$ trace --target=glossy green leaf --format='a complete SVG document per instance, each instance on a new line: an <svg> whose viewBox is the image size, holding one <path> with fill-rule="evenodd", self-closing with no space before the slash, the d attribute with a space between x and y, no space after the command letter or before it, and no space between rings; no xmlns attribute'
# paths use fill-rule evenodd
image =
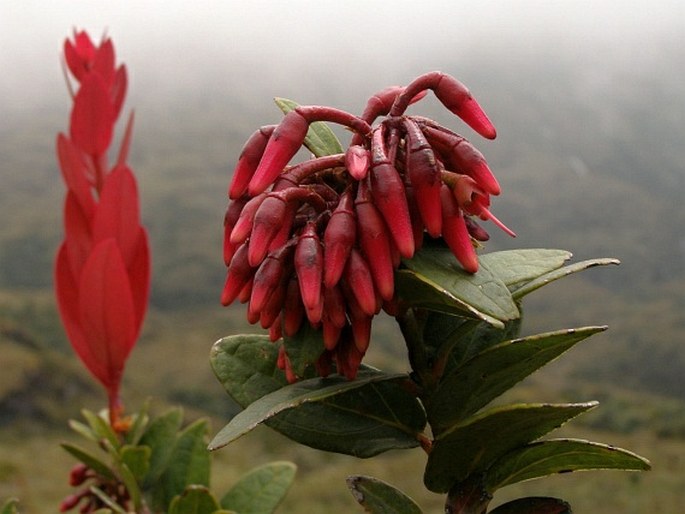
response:
<svg viewBox="0 0 685 514"><path fill-rule="evenodd" d="M270 514L275 510L285 496L295 477L296 467L292 462L273 462L254 469L245 475L225 494L220 503L222 508L236 511L242 514Z"/></svg>
<svg viewBox="0 0 685 514"><path fill-rule="evenodd" d="M99 474L108 479L114 478L114 474L108 464L107 464L97 457L77 446L67 443L62 443L61 447L81 462L94 470Z"/></svg>
<svg viewBox="0 0 685 514"><path fill-rule="evenodd" d="M550 249L516 249L483 254L479 256L479 262L483 264L505 284L511 288L523 283L528 282L563 266L573 255L569 252L564 250Z"/></svg>
<svg viewBox="0 0 685 514"><path fill-rule="evenodd" d="M583 328L557 331L504 342L485 350L466 362L461 366L453 369L445 376L432 396L428 414L431 424L438 433L477 411L535 371L560 355L582 340L598 332L603 331L607 327L585 327Z"/></svg>
<svg viewBox="0 0 685 514"><path fill-rule="evenodd" d="M491 493L500 488L508 485L553 474L587 470L608 469L643 471L651 469L647 460L629 451L611 446L577 439L554 439L532 443L513 450L494 463L485 475L485 487Z"/></svg>
<svg viewBox="0 0 685 514"><path fill-rule="evenodd" d="M183 414L181 408L174 408L153 419L150 423L140 439L140 445L148 446L151 450L148 473L144 482L144 489L153 488L166 469L171 459L175 446L177 436L182 424Z"/></svg>
<svg viewBox="0 0 685 514"><path fill-rule="evenodd" d="M480 319L498 327L503 327L503 322L520 317L518 308L505 284L482 263L478 272L471 275L462 269L449 249L433 244L425 244L411 259L402 261L407 269L396 272L396 283L399 293L414 306Z"/></svg>
<svg viewBox="0 0 685 514"><path fill-rule="evenodd" d="M316 157L343 153L344 151L338 139L328 125L323 122L312 122L309 127L304 144ZM285 115L299 105L294 101L283 98L274 98L275 102Z"/></svg>
<svg viewBox="0 0 685 514"><path fill-rule="evenodd" d="M179 495L173 498L169 506L168 514L214 514L220 507L217 501L206 487L197 485L190 485Z"/></svg>
<svg viewBox="0 0 685 514"><path fill-rule="evenodd" d="M149 470L150 465L151 449L146 446L138 446L124 445L121 449L120 453L122 461L130 470L138 483L142 483Z"/></svg>
<svg viewBox="0 0 685 514"><path fill-rule="evenodd" d="M371 421L413 437L416 433L414 420L410 419L411 425L407 425L403 420L397 419L394 409L384 418L382 406L388 408L387 404L378 403L375 409L367 412L370 403L383 401L383 391L373 385L407 378L403 373L390 375L374 370L360 370L357 379L350 381L343 377L315 378L298 382L281 388L253 402L218 433L210 445L210 449L214 450L224 446L250 431L260 424L282 413L297 409L295 416L301 415L302 420L297 423L301 430L307 430L323 434L327 429L339 432L338 437L345 431L352 433L361 431L354 421ZM314 409L306 410L301 406L321 403L331 409L331 417L316 417L324 413ZM335 422L335 410L340 410L344 414L352 414L352 419L342 423ZM368 393L372 394L373 402L365 401L362 395ZM342 396L362 388L369 388L349 396ZM344 446L350 441L340 441ZM293 420L286 418L289 422Z"/></svg>
<svg viewBox="0 0 685 514"><path fill-rule="evenodd" d="M347 478L347 484L357 502L361 504L367 513L372 514L421 514L422 512L418 505L409 497L393 486L377 478L366 476L351 476Z"/></svg>
<svg viewBox="0 0 685 514"><path fill-rule="evenodd" d="M334 394L313 402L309 399L296 407L278 412L272 417L262 418L267 412L258 413L253 410L251 422L263 422L297 442L318 449L364 457L369 457L393 448L410 448L419 445L415 435L425 427L425 414L418 400L403 388L404 375L386 375L362 365L358 380L350 382L339 377L323 380L317 378L297 384L315 388L323 384L340 384L348 392L333 387ZM215 344L211 353L211 361L214 372L226 390L241 406L253 409L252 404L268 394L278 390L286 384L283 373L275 367L279 346L269 342L268 337L240 335L224 338ZM245 429L250 430L243 424L236 433L232 421L212 443L212 449L226 444ZM228 429L232 435L225 440ZM365 377L373 380L361 382ZM263 402L258 408L266 407Z"/></svg>
<svg viewBox="0 0 685 514"><path fill-rule="evenodd" d="M552 282L569 275L575 273L597 266L616 265L620 264L619 260L611 258L602 258L583 261L546 273L516 289L512 294L515 299L519 299L532 292Z"/></svg>
<svg viewBox="0 0 685 514"><path fill-rule="evenodd" d="M213 345L210 354L210 363L215 375L223 387L236 402L244 408L260 398L286 385L287 381L284 374L276 365L280 346L271 342L267 335L241 334L222 338Z"/></svg>
<svg viewBox="0 0 685 514"><path fill-rule="evenodd" d="M529 497L522 498L505 503L490 511L489 514L573 514L570 505L566 502L559 499L548 497Z"/></svg>
<svg viewBox="0 0 685 514"><path fill-rule="evenodd" d="M596 406L597 402L574 404L517 404L494 408L482 412L448 428L437 437L430 452L424 475L424 482L429 491L445 493L456 483L462 481L471 474L484 472L494 462L516 448L531 442L560 426L570 419Z"/></svg>
<svg viewBox="0 0 685 514"><path fill-rule="evenodd" d="M504 328L497 328L487 323L431 311L427 317L423 335L425 343L430 347L435 349L435 358L436 365L442 365L442 372L438 375L446 376L455 368L460 367L465 362L481 352L504 341L515 338L520 334L521 318L505 322Z"/></svg>

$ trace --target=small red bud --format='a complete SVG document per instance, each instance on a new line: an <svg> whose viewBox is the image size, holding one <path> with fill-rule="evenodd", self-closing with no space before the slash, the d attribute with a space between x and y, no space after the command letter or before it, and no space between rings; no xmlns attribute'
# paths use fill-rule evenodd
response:
<svg viewBox="0 0 685 514"><path fill-rule="evenodd" d="M352 208L353 202L351 193L349 190L341 195L340 201L329 221L324 233L324 283L326 287L334 287L340 279L352 248L356 241L356 225L355 216Z"/></svg>
<svg viewBox="0 0 685 514"><path fill-rule="evenodd" d="M367 175L370 163L370 156L368 150L359 145L351 145L345 153L345 165L349 173L354 179L359 181L364 179Z"/></svg>
<svg viewBox="0 0 685 514"><path fill-rule="evenodd" d="M294 109L287 114L273 132L267 144L262 157L256 170L249 183L248 192L252 197L259 194L272 184L287 164L295 155L303 143L308 130L309 124L305 118Z"/></svg>

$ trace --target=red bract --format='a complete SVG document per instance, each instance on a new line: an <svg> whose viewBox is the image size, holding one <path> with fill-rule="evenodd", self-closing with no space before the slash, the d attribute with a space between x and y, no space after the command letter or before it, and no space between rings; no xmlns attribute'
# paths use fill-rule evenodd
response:
<svg viewBox="0 0 685 514"><path fill-rule="evenodd" d="M242 150L229 191L230 203L225 219L224 257L229 271L222 298L223 304L249 299L248 321L268 327L272 340L283 334L293 338L306 321L322 334L322 354L315 365L320 374L327 375L333 369L352 380L369 345L372 318L383 306L390 314L400 312L402 299L395 296L394 270L401 266L401 258L410 259L423 243L424 235L444 240L466 272L477 273L478 263L474 241L486 241L489 235L473 218L490 221L513 235L490 211L490 195L498 195L501 188L482 155L467 139L425 117L405 115L406 108L432 90L440 102L485 138L495 138L496 130L467 88L451 76L436 71L419 77L405 87L393 86L372 95L360 117L330 107L299 106L289 112L278 126L266 126L254 133ZM354 132L346 152L288 165L305 142L309 124L316 121L336 122ZM291 382L297 378L286 351L282 348L278 364Z"/></svg>
<svg viewBox="0 0 685 514"><path fill-rule="evenodd" d="M112 40L106 39L98 46L94 45L86 32L76 32L73 42L67 39L64 46L66 62L69 70L80 85L75 94L70 120L69 135L58 134L57 151L59 163L67 190L64 212L64 240L58 251L55 269L55 288L60 315L73 348L86 367L108 391L111 424L117 429L120 411L119 390L126 360L139 335L148 302L150 278L150 257L147 233L141 224L137 185L132 171L126 163L132 130L132 117L128 123L116 163L110 166L107 157L117 115L125 96L126 75L124 66L115 67Z"/></svg>

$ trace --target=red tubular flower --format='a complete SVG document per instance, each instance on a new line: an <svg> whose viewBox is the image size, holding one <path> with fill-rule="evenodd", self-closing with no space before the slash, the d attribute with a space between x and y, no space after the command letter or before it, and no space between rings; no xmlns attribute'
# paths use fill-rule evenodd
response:
<svg viewBox="0 0 685 514"><path fill-rule="evenodd" d="M96 47L86 32L76 32L73 41L65 40L64 49L67 67L80 86L74 97L74 103L70 118L69 137L59 133L57 140L58 160L67 189L64 213L65 238L58 251L55 268L55 287L59 311L70 343L85 366L107 390L110 409L110 421L115 429L123 428L118 423L120 411L119 390L126 360L139 335L148 303L150 276L150 255L147 233L141 224L138 192L135 177L126 162L132 124L128 125L117 162L110 168L106 155L110 145L115 122L124 99L126 88L126 74L124 66L115 69L114 50L111 40L106 39Z"/></svg>
<svg viewBox="0 0 685 514"><path fill-rule="evenodd" d="M297 332L307 323L321 334L323 348L315 367L322 376L334 371L353 380L369 344L373 317L383 308L390 313L398 313L402 302L395 296L394 271L423 244L424 234L443 239L466 272L477 273L479 263L473 240L486 241L489 235L473 218L491 222L513 235L490 211L490 196L500 194L500 186L481 153L461 136L427 118L405 115L406 108L432 90L440 102L485 138L495 138L496 130L466 87L453 78L437 71L420 76L405 87L385 88L370 99L360 117L330 107L300 106L289 112L275 129L268 127L255 132L243 148L229 190L230 203L225 218L224 260L229 268L222 303L249 299L248 321L268 328L272 340L282 333L296 341ZM311 122L338 122L354 131L346 151L290 164L306 140ZM288 353L281 346L278 363L289 381L297 380ZM77 208L73 210L74 237L85 232ZM65 150L64 160L72 158Z"/></svg>

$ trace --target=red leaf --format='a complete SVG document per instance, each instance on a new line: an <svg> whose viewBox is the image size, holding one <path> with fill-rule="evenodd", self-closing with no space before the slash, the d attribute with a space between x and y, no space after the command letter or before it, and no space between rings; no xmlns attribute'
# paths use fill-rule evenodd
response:
<svg viewBox="0 0 685 514"><path fill-rule="evenodd" d="M57 151L60 166L67 188L73 192L81 208L87 217L90 218L93 212L95 205L91 190L91 185L88 179L88 171L87 166L80 152L64 134L60 133L57 140Z"/></svg>
<svg viewBox="0 0 685 514"><path fill-rule="evenodd" d="M86 153L92 155L103 155L112 140L113 126L115 120L113 104L107 86L101 77L96 74L87 74L82 81L81 86L74 99L74 105L71 113L70 132L72 142Z"/></svg>
<svg viewBox="0 0 685 514"><path fill-rule="evenodd" d="M74 76L80 82L83 77L90 69L95 55L96 49L86 31L74 32L74 44L68 38L64 44L64 53L67 65Z"/></svg>
<svg viewBox="0 0 685 514"><path fill-rule="evenodd" d="M126 95L128 82L126 69L125 65L121 65L117 69L112 83L110 92L114 107L114 112L115 120L119 115Z"/></svg>
<svg viewBox="0 0 685 514"><path fill-rule="evenodd" d="M126 358L135 344L135 318L132 294L129 280L120 251L114 239L108 239L96 244L81 274L78 285L79 295L78 300L81 325L89 350L95 361L85 362L109 391L118 386L123 370Z"/></svg>
<svg viewBox="0 0 685 514"><path fill-rule="evenodd" d="M72 274L75 276L79 275L90 253L93 242L91 232L89 219L81 207L74 192L69 191L65 202L64 213L65 237L65 244L68 258Z"/></svg>
<svg viewBox="0 0 685 514"><path fill-rule="evenodd" d="M134 114L132 111L129 116L123 137L121 143L119 153L117 159L116 166L125 166L128 159L130 149L132 132L134 119Z"/></svg>
<svg viewBox="0 0 685 514"><path fill-rule="evenodd" d="M114 79L115 67L114 69L115 59L114 48L111 39L108 38L99 45L94 57L92 71L99 73L107 85L111 85Z"/></svg>
<svg viewBox="0 0 685 514"><path fill-rule="evenodd" d="M127 270L131 288L135 317L135 333L137 338L147 309L150 287L150 268L151 264L150 259L150 251L147 233L142 226L139 230L138 240L134 252L132 261Z"/></svg>
<svg viewBox="0 0 685 514"><path fill-rule="evenodd" d="M113 237L121 251L126 267L131 267L138 242L140 227L139 200L135 179L130 169L126 166L117 166L105 179L102 189L99 203L93 219L93 239L95 243Z"/></svg>
<svg viewBox="0 0 685 514"><path fill-rule="evenodd" d="M70 265L66 246L66 242L63 242L58 251L55 269L55 289L57 297L58 308L66 330L69 340L80 355L78 348L83 347L83 338L78 321L78 291L75 278Z"/></svg>

